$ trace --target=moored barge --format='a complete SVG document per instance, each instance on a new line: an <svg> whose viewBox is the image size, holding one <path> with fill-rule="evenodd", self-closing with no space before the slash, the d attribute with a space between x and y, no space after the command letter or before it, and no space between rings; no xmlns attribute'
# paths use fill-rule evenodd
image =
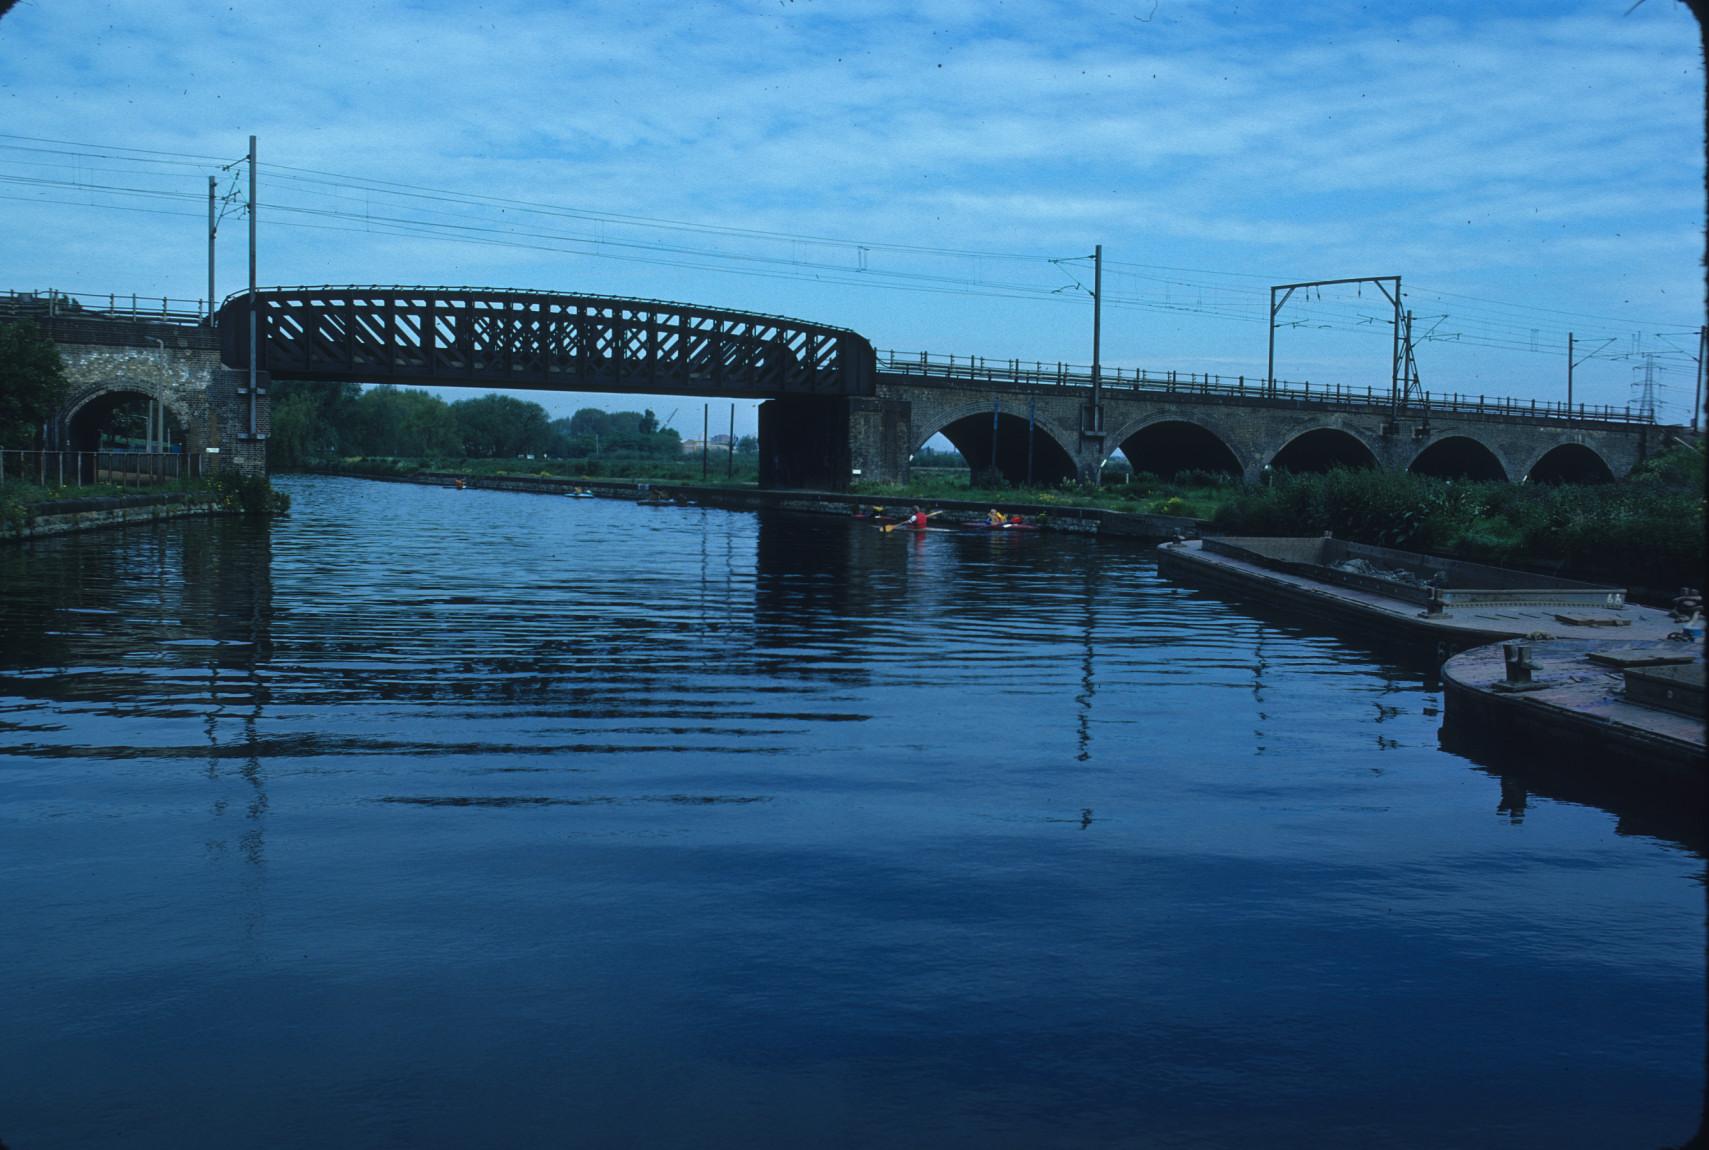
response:
<svg viewBox="0 0 1709 1150"><path fill-rule="evenodd" d="M1679 626L1667 612L1626 602L1626 590L1325 537L1216 537L1162 544L1157 551L1159 570L1165 575L1203 587L1226 591L1401 637L1428 640L1458 650L1503 639L1531 637L1660 641Z"/></svg>
<svg viewBox="0 0 1709 1150"><path fill-rule="evenodd" d="M1445 702L1443 738L1450 745L1486 745L1543 756L1563 770L1589 763L1600 773L1616 772L1630 783L1664 785L1702 798L1705 788L1704 657L1700 640L1645 642L1570 639L1487 645L1453 656L1442 667Z"/></svg>

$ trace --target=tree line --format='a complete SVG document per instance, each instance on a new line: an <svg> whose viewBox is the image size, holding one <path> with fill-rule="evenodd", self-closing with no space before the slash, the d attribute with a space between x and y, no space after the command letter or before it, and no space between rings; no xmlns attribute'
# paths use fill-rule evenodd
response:
<svg viewBox="0 0 1709 1150"><path fill-rule="evenodd" d="M449 403L424 391L390 386L328 385L277 381L271 388L271 433L268 444L270 468L289 470L332 459L363 457L423 459L507 459L525 456L620 461L677 461L683 452L680 433L661 426L652 410L611 412L586 407L567 418L553 419L540 404L491 393Z"/></svg>
<svg viewBox="0 0 1709 1150"><path fill-rule="evenodd" d="M23 321L0 324L0 448L37 448L41 442L41 429L64 400L67 390L62 359L57 346L36 323Z"/></svg>

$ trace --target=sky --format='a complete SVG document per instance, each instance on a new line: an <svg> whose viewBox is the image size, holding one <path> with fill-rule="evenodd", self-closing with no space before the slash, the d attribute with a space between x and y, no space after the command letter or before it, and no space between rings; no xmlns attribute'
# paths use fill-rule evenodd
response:
<svg viewBox="0 0 1709 1150"><path fill-rule="evenodd" d="M244 152L258 136L258 273L261 284L461 284L633 296L779 314L856 329L883 350L1090 363L1092 250L1104 248L1102 359L1107 368L1264 375L1272 284L1400 275L1426 390L1560 400L1573 333L1575 401L1636 403L1647 372L1664 421L1688 421L1704 307L1704 75L1696 20L1676 0L1274 5L1145 0L1123 3L996 0L448 3L396 0L216 6L22 0L0 22L0 289L205 297L208 175L219 178L218 294L241 287L247 275ZM1391 338L1386 305L1370 284L1296 293L1275 317L1278 378L1387 387ZM700 433L702 399L525 395L563 416L582 406L653 407L688 438ZM738 433L754 431L753 404L739 404ZM728 426L728 405L714 403L713 430Z"/></svg>

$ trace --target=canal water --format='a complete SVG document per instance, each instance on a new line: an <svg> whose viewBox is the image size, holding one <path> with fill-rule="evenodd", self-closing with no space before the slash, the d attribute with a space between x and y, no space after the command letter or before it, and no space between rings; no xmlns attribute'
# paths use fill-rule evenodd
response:
<svg viewBox="0 0 1709 1150"><path fill-rule="evenodd" d="M1703 1087L1705 910L1701 844L1439 748L1442 697L1426 657L1377 650L1168 583L1137 545L948 531L892 537L848 520L293 477L293 513L267 531L235 521L184 523L40 541L0 553L0 1137L11 1150L109 1146L1660 1147L1697 1129Z"/></svg>

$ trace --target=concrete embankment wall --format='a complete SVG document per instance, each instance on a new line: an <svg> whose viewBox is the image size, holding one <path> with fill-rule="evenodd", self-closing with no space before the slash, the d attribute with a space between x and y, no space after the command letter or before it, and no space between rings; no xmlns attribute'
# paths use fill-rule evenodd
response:
<svg viewBox="0 0 1709 1150"><path fill-rule="evenodd" d="M60 501L46 505L37 505L23 522L0 522L0 542L20 541L34 538L136 523L222 513L223 509L206 500L193 500L182 494L103 497Z"/></svg>
<svg viewBox="0 0 1709 1150"><path fill-rule="evenodd" d="M500 476L438 471L386 476L327 468L315 473L446 486L462 479L469 488L563 494L578 487L605 497L635 499L646 496L683 497L704 505L736 510L759 510L765 508L848 516L858 507L874 505L873 497L830 492L730 487L673 482L646 482L634 480L578 480L545 476ZM1050 530L1164 541L1179 534L1194 535L1205 525L1192 518L1018 502L1004 502L999 506L1007 513L1018 513ZM935 499L920 504L953 520L970 522L983 519L991 504L987 502ZM891 511L906 512L908 500L880 503Z"/></svg>

